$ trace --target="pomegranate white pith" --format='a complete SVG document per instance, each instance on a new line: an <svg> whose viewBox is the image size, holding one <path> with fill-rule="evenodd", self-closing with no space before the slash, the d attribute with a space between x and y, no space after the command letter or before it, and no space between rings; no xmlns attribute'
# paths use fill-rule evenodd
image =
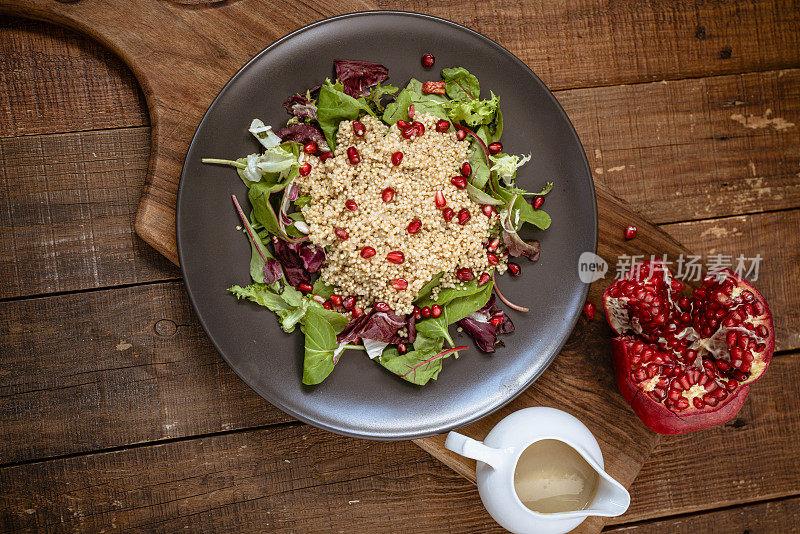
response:
<svg viewBox="0 0 800 534"><path fill-rule="evenodd" d="M615 373L619 389L646 425L657 432L673 434L705 428L723 423L736 414L746 398L750 384L762 375L769 363L774 347L774 333L770 311L762 296L749 283L728 270L710 274L699 288L694 289L691 298L682 294L683 284L673 279L669 270L662 262L653 261L636 265L627 275L610 286L603 295L603 302L609 324L620 337L614 340L613 349Z"/></svg>

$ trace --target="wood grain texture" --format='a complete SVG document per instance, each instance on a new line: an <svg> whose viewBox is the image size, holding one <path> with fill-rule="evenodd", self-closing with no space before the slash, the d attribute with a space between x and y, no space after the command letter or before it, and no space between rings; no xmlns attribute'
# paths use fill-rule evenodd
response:
<svg viewBox="0 0 800 534"><path fill-rule="evenodd" d="M75 133L0 138L0 247L4 252L0 257L0 298L13 297L178 277L180 272L133 233L136 206L143 186L148 153L149 133L146 127Z"/></svg>
<svg viewBox="0 0 800 534"><path fill-rule="evenodd" d="M379 443L340 437L303 425L284 427L279 433L270 429L212 437L0 469L0 529L7 531L22 529L46 532L51 530L98 532L102 529L168 532L189 531L226 532L400 532L411 529L415 532L503 532L481 506L476 487L408 442Z"/></svg>
<svg viewBox="0 0 800 534"><path fill-rule="evenodd" d="M746 2L692 2L684 0L669 2L582 0L527 2L497 0L490 3L453 0L376 0L382 8L408 10L436 15L465 25L499 42L527 64L553 89L623 84L800 66L800 15L794 2L787 0L762 0Z"/></svg>
<svg viewBox="0 0 800 534"><path fill-rule="evenodd" d="M788 533L797 532L797 520L800 515L800 498L789 498L781 500L742 506L730 509L709 512L674 518L667 518L629 526L610 527L605 531L622 534L645 534L649 533L694 534L701 532L715 532L761 534Z"/></svg>
<svg viewBox="0 0 800 534"><path fill-rule="evenodd" d="M143 96L133 75L118 57L94 41L63 27L45 26L37 22L15 18L3 18L0 22L0 87L5 88L0 93L0 137L110 128L141 126L149 123Z"/></svg>
<svg viewBox="0 0 800 534"><path fill-rule="evenodd" d="M137 444L146 442L283 422L294 421L251 391L220 358L195 318L183 286L177 282L0 303L0 337L3 341L3 368L0 372L0 412L3 422L0 438L0 464Z"/></svg>
<svg viewBox="0 0 800 534"><path fill-rule="evenodd" d="M501 532L484 511L473 485L408 442L379 443L340 437L299 424L136 447L119 451L0 468L0 528L48 531L57 525L59 529L93 531L105 527L171 532L201 524L216 531L257 531L318 532L345 531L396 532L409 528L409 516L414 518L414 532ZM772 497L797 495L800 490L800 450L793 446L800 434L800 412L796 395L784 388L783 378L800 379L800 354L779 356L773 364L777 366L757 384L739 420L724 427L683 437L665 438L653 456L662 462L634 482L634 509L617 521L643 520L649 517L699 511ZM728 532L736 529L699 528L710 524L699 515L654 522L668 533L674 520L679 533L696 524L699 532ZM735 518L719 526L759 526L766 518L747 523ZM793 508L767 508L779 512L796 515ZM741 462L743 448L754 461ZM749 515L750 505L744 511L744 518L764 517ZM648 533L647 523L635 527ZM783 523L767 522L764 527Z"/></svg>
<svg viewBox="0 0 800 534"><path fill-rule="evenodd" d="M800 69L786 70L620 86L561 91L556 94L576 128L584 145L595 179L607 185L618 195L644 213L654 222L662 223L754 213L800 206Z"/></svg>

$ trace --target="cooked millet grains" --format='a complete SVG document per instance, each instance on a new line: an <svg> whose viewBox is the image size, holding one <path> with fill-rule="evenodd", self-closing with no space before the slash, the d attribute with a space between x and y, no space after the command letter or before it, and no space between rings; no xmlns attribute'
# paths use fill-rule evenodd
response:
<svg viewBox="0 0 800 534"><path fill-rule="evenodd" d="M377 302L385 302L400 315L413 312L413 301L421 288L437 274L442 273L441 286L454 288L458 283L454 273L459 268L470 267L478 278L482 272L491 273L494 267L489 264L483 244L489 236L489 229L497 220L496 215L490 219L481 212L481 207L470 199L466 190L459 190L449 181L467 160L468 140L458 141L454 132L440 133L435 131L436 116L420 113L414 118L425 126L424 135L407 140L403 139L396 125L389 127L375 117L367 116L360 120L367 130L363 137L355 136L351 121L340 122L334 157L322 162L316 157L301 155L301 163L307 161L313 166L310 174L295 179L302 194L311 196L311 202L301 209L310 230L309 237L312 242L328 249L326 262L321 271L321 279L342 294L356 296L360 307L367 307ZM457 213L465 207L472 216L465 225L459 225L457 216L447 223L433 201L436 191L443 191L447 206ZM390 251L401 251L406 258L402 264L391 263L385 258ZM347 155L348 147L356 147L361 162L352 166ZM423 222L419 233L409 234L407 226L415 218ZM392 281L401 277L409 283L407 289L399 291L392 287ZM361 250L369 245L378 252L368 260L361 257ZM391 202L382 201L382 192L387 188L395 190ZM391 162L392 153L403 152L402 164L395 166ZM334 232L335 227L343 229L350 235L341 240ZM356 202L358 208L353 211L344 207L348 198ZM504 270L504 257L497 267Z"/></svg>

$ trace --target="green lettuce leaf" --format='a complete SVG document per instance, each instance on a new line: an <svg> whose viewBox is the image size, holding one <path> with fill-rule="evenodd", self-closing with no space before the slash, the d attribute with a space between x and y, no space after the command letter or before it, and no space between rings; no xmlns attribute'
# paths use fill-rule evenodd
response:
<svg viewBox="0 0 800 534"><path fill-rule="evenodd" d="M307 311L305 318L305 350L303 366L303 374L302 383L308 385L320 384L331 372L335 366L334 353L338 345L334 329L323 312L328 310L315 306L310 306Z"/></svg>
<svg viewBox="0 0 800 534"><path fill-rule="evenodd" d="M374 112L363 97L356 99L344 93L342 84L337 81L334 85L328 78L320 90L317 107L317 115L320 126L331 149L335 148L337 130L340 122L344 120L356 120L364 113L376 116Z"/></svg>

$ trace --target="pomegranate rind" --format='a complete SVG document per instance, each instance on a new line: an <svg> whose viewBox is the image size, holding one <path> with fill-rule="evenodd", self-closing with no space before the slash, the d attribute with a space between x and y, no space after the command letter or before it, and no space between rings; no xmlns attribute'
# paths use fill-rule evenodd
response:
<svg viewBox="0 0 800 534"><path fill-rule="evenodd" d="M612 343L612 358L617 386L620 392L636 414L646 426L657 433L669 435L679 434L701 430L724 424L732 419L741 409L749 393L749 386L745 385L738 388L714 408L708 407L698 410L691 406L682 412L674 412L661 403L655 401L630 378L631 371L625 338L615 338Z"/></svg>
<svg viewBox="0 0 800 534"><path fill-rule="evenodd" d="M624 307L625 301L610 295L613 284L603 294L603 306L608 324L617 335L612 344L612 357L618 389L637 415L647 427L660 434L677 434L700 430L723 424L733 418L741 409L749 393L749 385L758 380L762 376L771 361L775 345L774 327L769 307L762 294L747 281L728 269L709 274L713 277L721 276L723 280L731 279L738 294L747 290L753 294L752 302L760 302L764 311L760 316L748 315L748 322L754 326L765 325L769 331L767 337L760 339L766 346L754 362L748 378L741 381L739 386L715 406L707 405L699 409L691 405L683 410L675 410L654 399L631 377L632 373L626 340L641 339L631 328L631 317ZM670 270L662 261L653 260L635 265L622 279L633 280L638 272L646 271L652 273L662 271L665 278L673 279ZM669 295L666 299L672 301Z"/></svg>

